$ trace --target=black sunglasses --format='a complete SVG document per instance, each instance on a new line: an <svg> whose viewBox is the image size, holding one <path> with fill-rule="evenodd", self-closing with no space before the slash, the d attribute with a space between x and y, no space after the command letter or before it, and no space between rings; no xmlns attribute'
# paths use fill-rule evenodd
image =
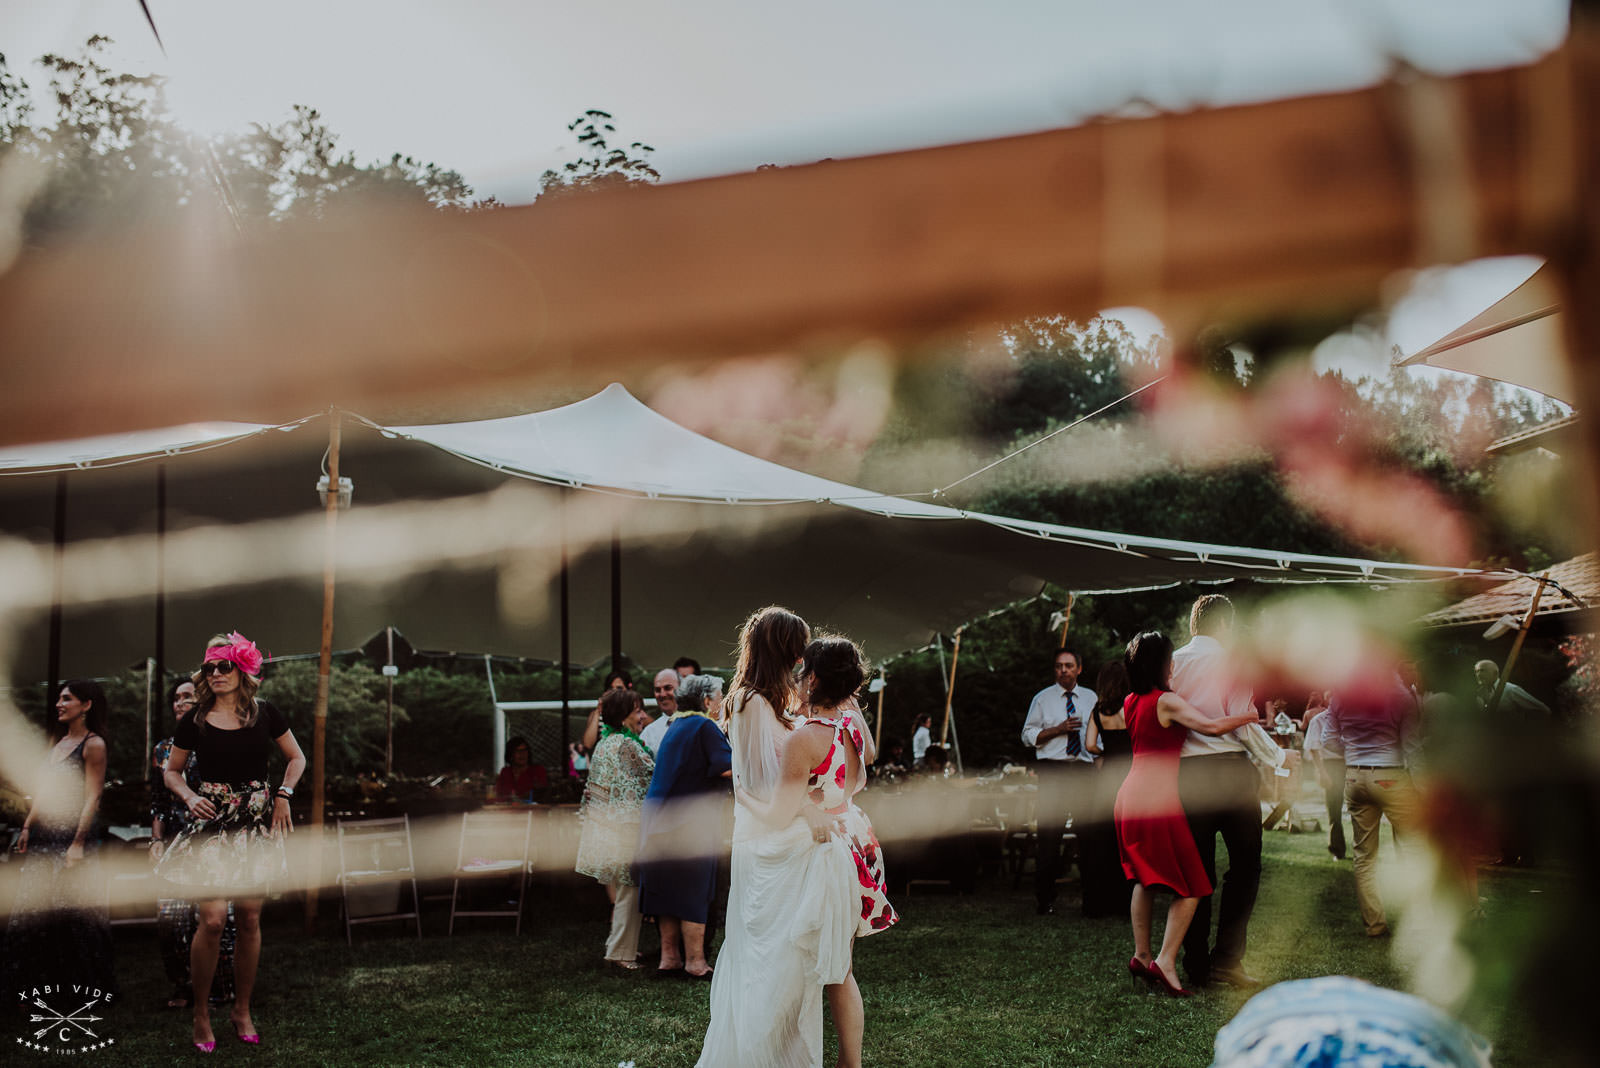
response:
<svg viewBox="0 0 1600 1068"><path fill-rule="evenodd" d="M236 665L231 660L223 659L205 661L200 668L200 674L204 677L209 677L215 673L226 675L236 670Z"/></svg>

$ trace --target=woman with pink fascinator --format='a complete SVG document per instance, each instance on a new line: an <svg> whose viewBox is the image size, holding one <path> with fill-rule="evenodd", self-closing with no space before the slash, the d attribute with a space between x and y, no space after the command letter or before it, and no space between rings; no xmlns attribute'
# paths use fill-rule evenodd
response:
<svg viewBox="0 0 1600 1068"><path fill-rule="evenodd" d="M237 932L234 959L235 998L231 1019L238 1041L257 1046L262 1040L251 1015L251 998L262 945L259 922L263 900L274 882L286 873L284 837L292 831L290 800L307 762L281 711L257 697L263 658L256 645L237 631L210 639L200 669L193 677L197 707L179 726L164 771L165 786L179 797L192 819L163 855L157 872L197 906L198 923L191 947L193 1042L199 1052L212 1053L216 1043L209 1016L209 996L230 899L233 903ZM274 747L288 760L278 787L268 782L268 761ZM193 790L182 774L192 752L198 756L203 781Z"/></svg>

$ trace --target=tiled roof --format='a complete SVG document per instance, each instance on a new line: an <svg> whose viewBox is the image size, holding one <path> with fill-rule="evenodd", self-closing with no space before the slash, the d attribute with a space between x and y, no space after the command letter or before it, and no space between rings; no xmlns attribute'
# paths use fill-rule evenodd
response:
<svg viewBox="0 0 1600 1068"><path fill-rule="evenodd" d="M1568 446L1565 439L1574 435L1578 425L1578 414L1572 413L1543 423L1497 440L1487 447L1486 452L1490 454L1507 454L1537 447L1546 448L1559 453Z"/></svg>
<svg viewBox="0 0 1600 1068"><path fill-rule="evenodd" d="M1421 626L1433 628L1492 622L1503 615L1510 614L1519 618L1527 611L1535 584L1534 578L1519 578L1423 616L1417 621ZM1543 616L1575 612L1600 605L1600 561L1595 553L1587 553L1549 568L1549 578L1561 587L1548 586L1541 598L1538 615ZM1581 604L1570 598L1564 590L1581 599Z"/></svg>

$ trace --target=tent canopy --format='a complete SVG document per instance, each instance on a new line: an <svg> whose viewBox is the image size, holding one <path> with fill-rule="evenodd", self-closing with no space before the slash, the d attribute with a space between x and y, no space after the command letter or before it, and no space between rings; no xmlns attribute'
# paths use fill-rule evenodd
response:
<svg viewBox="0 0 1600 1068"><path fill-rule="evenodd" d="M563 510L578 489L624 497L616 528L623 550L623 649L639 662L664 664L685 653L708 663L728 663L739 621L765 603L786 603L816 625L852 635L877 658L915 647L1005 603L1036 595L1047 581L1081 593L1107 593L1247 577L1268 581L1382 583L1457 577L1463 570L1304 554L1128 535L982 514L883 494L806 474L747 455L683 428L616 386L562 408L508 418L429 426L347 426L341 472L355 479L355 506L425 500L430 515L449 521L461 497L523 479L537 525L550 524L538 549L516 549L436 570L342 582L336 602L336 643L395 624L421 647L557 658L560 637L553 582L518 582L515 573L556 574ZM325 438L310 427L204 456L177 456L167 464L172 526L280 517L317 509L313 487ZM213 632L239 627L279 654L315 648L320 618L320 590L308 582L255 583L243 568L239 587L168 600L169 653L181 655ZM132 469L69 474L68 538L153 530L150 476ZM68 672L103 671L152 653L149 603L100 606L68 613L63 664ZM597 660L609 649L609 537L571 544L572 659ZM3 479L5 530L45 540L55 478ZM80 442L38 448L35 472L91 457L95 466L114 466L119 455ZM197 437L186 430L136 444L121 460L169 454L167 444ZM44 627L24 635L24 659L40 655ZM363 549L347 531L340 550L348 566ZM167 574L178 575L189 562L168 554ZM259 427L215 439L236 442Z"/></svg>
<svg viewBox="0 0 1600 1068"><path fill-rule="evenodd" d="M1427 365L1485 377L1537 391L1571 406L1577 399L1564 357L1563 327L1554 280L1547 267L1542 267L1509 294L1423 350L1395 361L1398 366Z"/></svg>
<svg viewBox="0 0 1600 1068"><path fill-rule="evenodd" d="M234 422L202 422L167 428L127 432L59 442L0 445L0 476L23 476L120 466L203 451L243 440L273 429L291 429L299 423L278 427L266 424Z"/></svg>

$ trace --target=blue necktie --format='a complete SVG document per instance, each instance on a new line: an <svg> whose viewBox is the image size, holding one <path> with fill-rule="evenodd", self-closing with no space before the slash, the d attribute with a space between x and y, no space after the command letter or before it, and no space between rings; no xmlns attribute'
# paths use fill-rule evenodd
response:
<svg viewBox="0 0 1600 1068"><path fill-rule="evenodd" d="M1079 733L1075 731L1067 736L1067 756L1076 758L1081 752L1081 745ZM1072 693L1067 692L1067 714L1069 718L1075 716L1075 705Z"/></svg>

